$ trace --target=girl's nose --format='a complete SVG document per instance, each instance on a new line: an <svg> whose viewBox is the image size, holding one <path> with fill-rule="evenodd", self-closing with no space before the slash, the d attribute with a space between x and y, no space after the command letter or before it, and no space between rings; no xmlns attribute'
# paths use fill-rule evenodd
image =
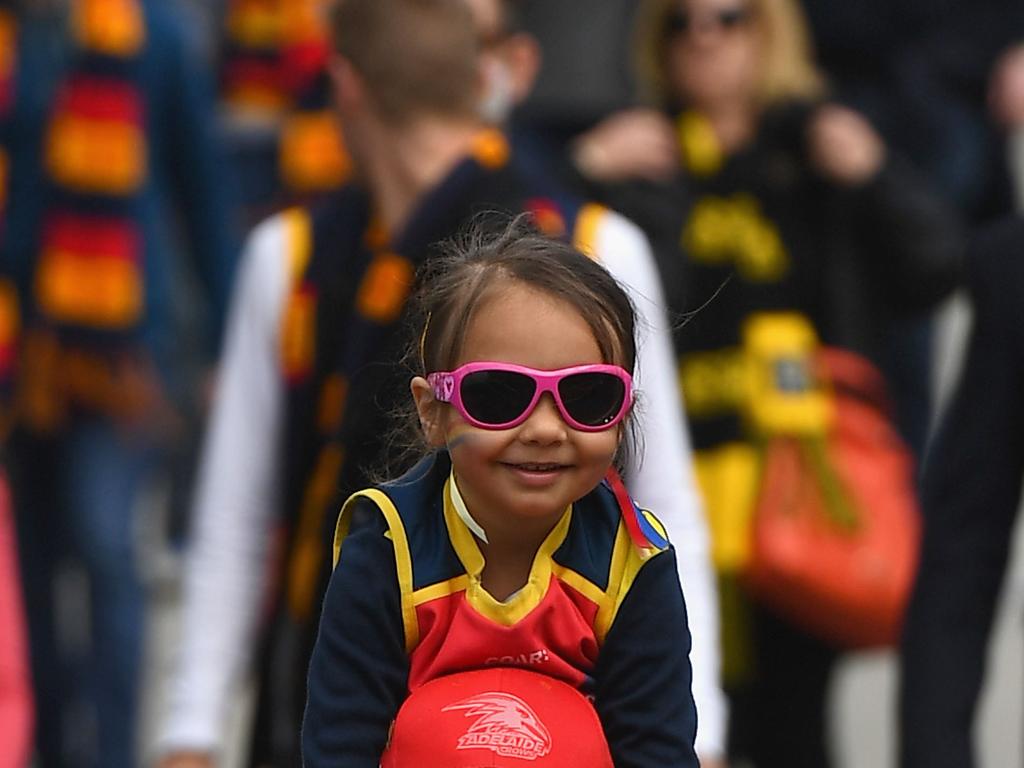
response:
<svg viewBox="0 0 1024 768"><path fill-rule="evenodd" d="M551 394L544 393L533 411L520 427L519 437L522 441L543 444L557 443L567 439L569 429L562 417Z"/></svg>

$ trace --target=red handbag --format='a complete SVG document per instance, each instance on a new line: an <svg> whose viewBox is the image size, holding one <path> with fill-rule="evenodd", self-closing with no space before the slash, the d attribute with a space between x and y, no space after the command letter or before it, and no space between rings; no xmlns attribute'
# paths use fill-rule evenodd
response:
<svg viewBox="0 0 1024 768"><path fill-rule="evenodd" d="M798 625L843 647L860 648L895 644L916 569L920 532L920 516L915 487L913 458L889 421L883 377L869 362L850 352L823 347L815 355L818 377L831 393L832 416L823 435L778 434L765 438L761 483L753 516L752 551L743 578L753 594Z"/></svg>

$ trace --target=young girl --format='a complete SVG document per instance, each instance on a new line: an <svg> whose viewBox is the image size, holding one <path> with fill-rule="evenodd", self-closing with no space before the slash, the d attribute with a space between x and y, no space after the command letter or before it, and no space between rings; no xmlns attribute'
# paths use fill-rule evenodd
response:
<svg viewBox="0 0 1024 768"><path fill-rule="evenodd" d="M452 674L496 666L521 667L555 678L591 696L616 766L697 766L693 745L697 719L690 690L689 634L672 550L657 520L631 503L613 469L633 402L634 314L628 297L604 269L569 246L513 227L492 241L478 236L446 262L421 291L420 372L410 383L420 430L432 452L401 479L354 495L343 507L336 534L336 565L324 604L319 636L311 663L303 740L305 766L377 766L388 745L389 729L403 701L427 683Z"/></svg>

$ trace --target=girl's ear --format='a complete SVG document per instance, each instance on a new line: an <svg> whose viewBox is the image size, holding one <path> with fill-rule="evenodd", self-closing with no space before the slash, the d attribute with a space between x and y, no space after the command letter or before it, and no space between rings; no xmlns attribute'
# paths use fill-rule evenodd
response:
<svg viewBox="0 0 1024 768"><path fill-rule="evenodd" d="M434 398L433 391L430 385L425 378L417 376L412 379L410 386L411 393L416 407L422 432L427 443L433 448L439 448L445 446L445 438L442 419L441 403Z"/></svg>

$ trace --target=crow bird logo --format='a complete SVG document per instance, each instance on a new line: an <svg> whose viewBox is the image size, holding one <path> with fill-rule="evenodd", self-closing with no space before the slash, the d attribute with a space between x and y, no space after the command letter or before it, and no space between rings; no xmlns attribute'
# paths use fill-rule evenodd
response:
<svg viewBox="0 0 1024 768"><path fill-rule="evenodd" d="M444 707L441 711L464 711L464 716L477 718L459 740L458 749L488 748L503 756L532 760L545 756L551 751L552 741L549 731L529 705L521 699L511 694L500 692L485 692Z"/></svg>

